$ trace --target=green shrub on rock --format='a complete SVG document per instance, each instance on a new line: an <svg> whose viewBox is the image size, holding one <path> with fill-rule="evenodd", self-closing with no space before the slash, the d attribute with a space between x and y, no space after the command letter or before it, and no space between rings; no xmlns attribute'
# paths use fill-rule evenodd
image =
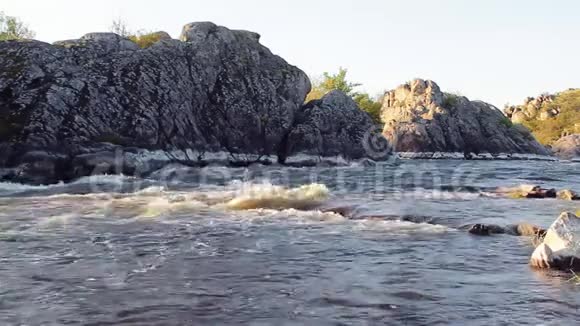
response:
<svg viewBox="0 0 580 326"><path fill-rule="evenodd" d="M509 118L506 117L504 118L500 121L500 123L508 128L509 128L513 127L513 123L512 122Z"/></svg>
<svg viewBox="0 0 580 326"><path fill-rule="evenodd" d="M456 106L458 102L459 98L459 95L451 93L445 92L444 93L443 107L445 108L450 109Z"/></svg>
<svg viewBox="0 0 580 326"><path fill-rule="evenodd" d="M339 68L339 71L335 74L325 72L320 80L312 81L312 89L306 98L306 102L322 98L325 95L334 90L339 90L352 98L357 104L360 109L368 113L375 123L380 123L380 113L382 105L382 101L373 99L368 93L354 91L356 90L354 89L362 85L361 84L348 81L346 77L348 70L344 68Z"/></svg>
<svg viewBox="0 0 580 326"><path fill-rule="evenodd" d="M130 35L128 38L137 44L142 48L147 48L161 40L168 39L172 39L168 33L161 31L158 32L153 32L147 33L143 32L139 32L135 35Z"/></svg>

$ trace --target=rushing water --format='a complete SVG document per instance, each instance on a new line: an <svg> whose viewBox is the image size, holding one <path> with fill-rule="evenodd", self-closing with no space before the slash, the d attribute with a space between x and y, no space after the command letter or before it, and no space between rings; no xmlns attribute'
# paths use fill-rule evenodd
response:
<svg viewBox="0 0 580 326"><path fill-rule="evenodd" d="M234 324L268 325L467 324L472 325L521 324L573 325L580 320L580 287L568 281L570 275L533 270L526 264L533 249L530 239L506 235L477 237L460 230L461 225L480 222L504 225L525 221L547 227L562 211L579 209L578 204L553 199L523 200L503 198L490 191L495 187L534 183L547 187L580 189L580 163L505 161L406 161L399 165L302 168L258 167L246 169L168 167L144 179L119 176L88 177L66 185L34 186L0 183L0 325L44 325L77 324L100 325L205 325Z"/></svg>

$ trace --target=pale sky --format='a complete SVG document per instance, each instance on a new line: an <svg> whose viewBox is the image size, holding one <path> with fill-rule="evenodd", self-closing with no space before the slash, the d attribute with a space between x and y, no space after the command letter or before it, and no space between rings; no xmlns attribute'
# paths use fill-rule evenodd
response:
<svg viewBox="0 0 580 326"><path fill-rule="evenodd" d="M101 0L97 1L49 0L2 0L0 11L25 21L37 34L37 39L48 42L79 37L88 32L107 31L113 19L121 17L131 29L163 30L178 38L182 25L196 21L211 21L230 28L256 31L262 35L261 42L290 63L299 67L313 77L327 71L335 72L341 66L348 69L350 79L363 84L362 88L373 95L417 77L435 80L443 90L458 92L473 99L485 100L501 108L507 102L518 104L526 97L580 86L580 1L570 0L425 0L399 1L377 0L295 0L289 1L227 0L169 0L152 2L143 0Z"/></svg>

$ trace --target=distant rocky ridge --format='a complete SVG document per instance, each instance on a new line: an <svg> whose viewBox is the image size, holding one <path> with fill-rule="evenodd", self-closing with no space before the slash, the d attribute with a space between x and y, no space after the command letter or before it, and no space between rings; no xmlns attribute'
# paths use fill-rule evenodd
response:
<svg viewBox="0 0 580 326"><path fill-rule="evenodd" d="M432 81L417 79L386 93L381 111L381 119L385 123L383 133L392 145L396 152L411 153L463 153L465 157L470 158L482 153L487 153L491 156L503 154L518 154L551 155L550 151L536 141L529 131L524 127L512 124L500 110L490 104L479 101L471 101L465 97L442 92L437 84Z"/></svg>
<svg viewBox="0 0 580 326"><path fill-rule="evenodd" d="M553 146L560 138L575 134L580 134L580 89L571 88L567 90L553 94L543 94L535 98L529 96L521 105L509 106L504 107L504 112L513 123L521 124L529 128L537 139L544 145Z"/></svg>
<svg viewBox="0 0 580 326"><path fill-rule="evenodd" d="M544 94L535 98L533 97L529 97L524 101L523 105L517 106L513 105L504 107L504 111L507 117L514 123L521 123L527 120L534 119L542 120L543 121L556 116L560 113L560 108L556 107L552 108L546 105L554 102L555 96L550 94Z"/></svg>
<svg viewBox="0 0 580 326"><path fill-rule="evenodd" d="M149 47L142 49L132 41L112 33L90 33L79 39L49 44L37 41L14 41L0 42L0 152L0 179L22 182L43 183L71 180L94 172L136 174L138 169L127 157L139 156L144 150L168 152L175 160L186 164L203 165L211 153L227 153L227 161L235 165L262 162L264 157L276 156L279 163L284 163L290 156L305 153L323 156L340 155L347 159L370 157L378 158L361 150L367 127L372 126L371 118L346 99L344 94L334 93L317 102L302 106L311 86L306 74L276 55L259 43L260 35L249 31L232 30L207 22L186 24L179 40L164 37ZM120 150L123 163L118 163ZM331 115L324 110L334 110Z"/></svg>

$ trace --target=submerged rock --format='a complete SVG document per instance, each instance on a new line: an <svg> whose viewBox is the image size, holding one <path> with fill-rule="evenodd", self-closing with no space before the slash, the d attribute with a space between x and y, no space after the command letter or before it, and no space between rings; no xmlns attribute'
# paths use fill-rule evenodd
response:
<svg viewBox="0 0 580 326"><path fill-rule="evenodd" d="M580 196L575 192L571 190L567 189L556 191L556 189L546 189L536 185L522 185L515 187L507 187L509 188L502 187L495 190L496 193L504 195L511 198L533 198L537 199L548 198L556 198L566 200L580 200Z"/></svg>
<svg viewBox="0 0 580 326"><path fill-rule="evenodd" d="M537 238L543 238L546 232L545 230L537 226L527 223L518 223L520 224L509 225L504 227L502 226L491 224L475 224L467 227L467 231L471 234L485 236L489 236L495 234L506 234L520 236L533 236Z"/></svg>
<svg viewBox="0 0 580 326"><path fill-rule="evenodd" d="M564 270L580 270L580 218L572 213L567 212L560 215L547 231L546 235L542 243L536 248L531 257L530 261L530 265L539 268L550 268Z"/></svg>
<svg viewBox="0 0 580 326"><path fill-rule="evenodd" d="M471 101L462 96L442 92L437 84L431 81L416 79L385 94L381 115L382 120L385 124L383 133L397 152L458 152L465 153L467 158L473 153L523 153L528 154L551 155L545 147L538 143L526 128L512 124L497 108L487 103L479 101Z"/></svg>

